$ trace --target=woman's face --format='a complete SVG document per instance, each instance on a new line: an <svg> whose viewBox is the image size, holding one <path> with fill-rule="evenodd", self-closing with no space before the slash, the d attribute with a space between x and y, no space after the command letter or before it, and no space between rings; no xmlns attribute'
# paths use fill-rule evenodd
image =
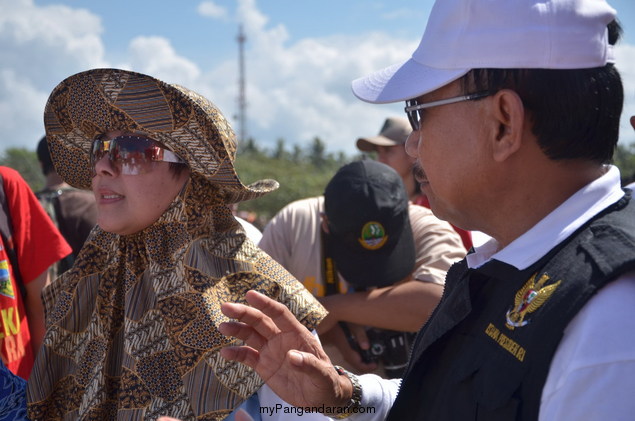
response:
<svg viewBox="0 0 635 421"><path fill-rule="evenodd" d="M92 189L96 199L98 212L97 223L103 230L121 235L128 235L136 233L146 228L158 220L184 186L189 177L189 169L177 175L170 171L168 162L152 162L149 172L132 175L121 174L109 160L107 154L95 162L95 175L92 181ZM121 131L111 131L104 136L104 140L112 139L125 133Z"/></svg>

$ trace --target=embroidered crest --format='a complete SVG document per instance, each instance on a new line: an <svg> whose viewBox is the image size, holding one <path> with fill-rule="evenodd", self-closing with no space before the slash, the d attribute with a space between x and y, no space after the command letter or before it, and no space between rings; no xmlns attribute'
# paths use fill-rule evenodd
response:
<svg viewBox="0 0 635 421"><path fill-rule="evenodd" d="M561 280L553 284L542 287L550 278L545 273L541 276L537 283L535 283L536 274L535 273L515 295L514 306L507 311L506 316L506 325L508 329L513 330L517 327L522 327L528 325L529 321L524 319L528 314L534 312L551 296L561 282Z"/></svg>
<svg viewBox="0 0 635 421"><path fill-rule="evenodd" d="M358 240L362 247L368 250L376 250L380 248L385 244L388 239L388 237L385 232L383 225L378 222L372 221L365 224L362 229L361 236Z"/></svg>

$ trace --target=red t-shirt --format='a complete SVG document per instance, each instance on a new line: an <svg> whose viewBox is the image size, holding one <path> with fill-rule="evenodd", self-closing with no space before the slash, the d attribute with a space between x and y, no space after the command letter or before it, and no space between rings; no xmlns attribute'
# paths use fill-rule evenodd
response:
<svg viewBox="0 0 635 421"><path fill-rule="evenodd" d="M11 218L13 235L11 240L16 254L23 283L28 284L48 269L50 265L71 253L71 249L41 206L30 188L18 172L10 168L0 166L0 172ZM14 271L6 251L7 245L0 239L0 355L5 365L14 373L27 380L34 360L30 337L30 332L23 301L14 275Z"/></svg>
<svg viewBox="0 0 635 421"><path fill-rule="evenodd" d="M459 234L466 249L469 251L473 245L472 239L471 232L457 227L451 224L455 231ZM430 205L429 201L425 195L420 195L418 199L414 203L417 205L423 206L430 209Z"/></svg>

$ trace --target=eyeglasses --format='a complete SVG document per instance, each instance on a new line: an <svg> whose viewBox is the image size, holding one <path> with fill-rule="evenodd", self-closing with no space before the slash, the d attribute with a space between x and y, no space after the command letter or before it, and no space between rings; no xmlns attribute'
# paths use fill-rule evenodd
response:
<svg viewBox="0 0 635 421"><path fill-rule="evenodd" d="M99 139L93 141L91 153L91 166L93 177L96 173L95 166L107 153L109 156L109 161L118 173L126 175L134 175L147 173L152 170L154 162L163 162L184 163L183 160L171 151L166 149L153 139L134 135L122 135L109 140Z"/></svg>
<svg viewBox="0 0 635 421"><path fill-rule="evenodd" d="M450 104L463 101L475 100L483 98L492 94L493 92L485 91L482 92L470 94L424 103L418 103L416 99L407 100L406 103L405 111L407 115L413 131L418 131L420 128L420 124L423 119L423 114L422 110L433 107Z"/></svg>

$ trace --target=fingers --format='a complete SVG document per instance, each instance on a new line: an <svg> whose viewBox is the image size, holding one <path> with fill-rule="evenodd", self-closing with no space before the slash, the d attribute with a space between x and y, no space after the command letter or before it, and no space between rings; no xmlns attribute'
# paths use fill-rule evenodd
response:
<svg viewBox="0 0 635 421"><path fill-rule="evenodd" d="M349 329L359 345L361 349L367 350L370 346L369 339L365 327L357 324L349 323Z"/></svg>
<svg viewBox="0 0 635 421"><path fill-rule="evenodd" d="M259 359L259 353L254 349L249 347L243 346L238 347L225 347L220 350L220 355L224 358L228 360L239 362L249 366L255 370L257 366Z"/></svg>
<svg viewBox="0 0 635 421"><path fill-rule="evenodd" d="M280 332L280 329L276 325L272 319L259 310L242 304L232 303L223 303L220 310L228 317L238 320L250 328L256 333L268 339L274 336ZM246 334L248 330L242 329L242 332L237 332L239 333Z"/></svg>
<svg viewBox="0 0 635 421"><path fill-rule="evenodd" d="M227 316L238 320L243 323L252 327L255 331L266 339L270 339L282 331L288 332L297 331L303 331L306 329L295 318L286 306L269 298L262 294L251 290L246 293L246 298L251 307L235 303L224 303L221 307L221 311Z"/></svg>
<svg viewBox="0 0 635 421"><path fill-rule="evenodd" d="M249 346L258 350L262 348L266 343L266 339L252 328L244 323L236 322L230 321L232 322L223 322L218 327L219 330L223 335L237 338L245 342Z"/></svg>
<svg viewBox="0 0 635 421"><path fill-rule="evenodd" d="M254 290L251 290L246 293L246 298L248 303L259 310L270 318L281 331L305 330L304 326L301 325L286 306Z"/></svg>

